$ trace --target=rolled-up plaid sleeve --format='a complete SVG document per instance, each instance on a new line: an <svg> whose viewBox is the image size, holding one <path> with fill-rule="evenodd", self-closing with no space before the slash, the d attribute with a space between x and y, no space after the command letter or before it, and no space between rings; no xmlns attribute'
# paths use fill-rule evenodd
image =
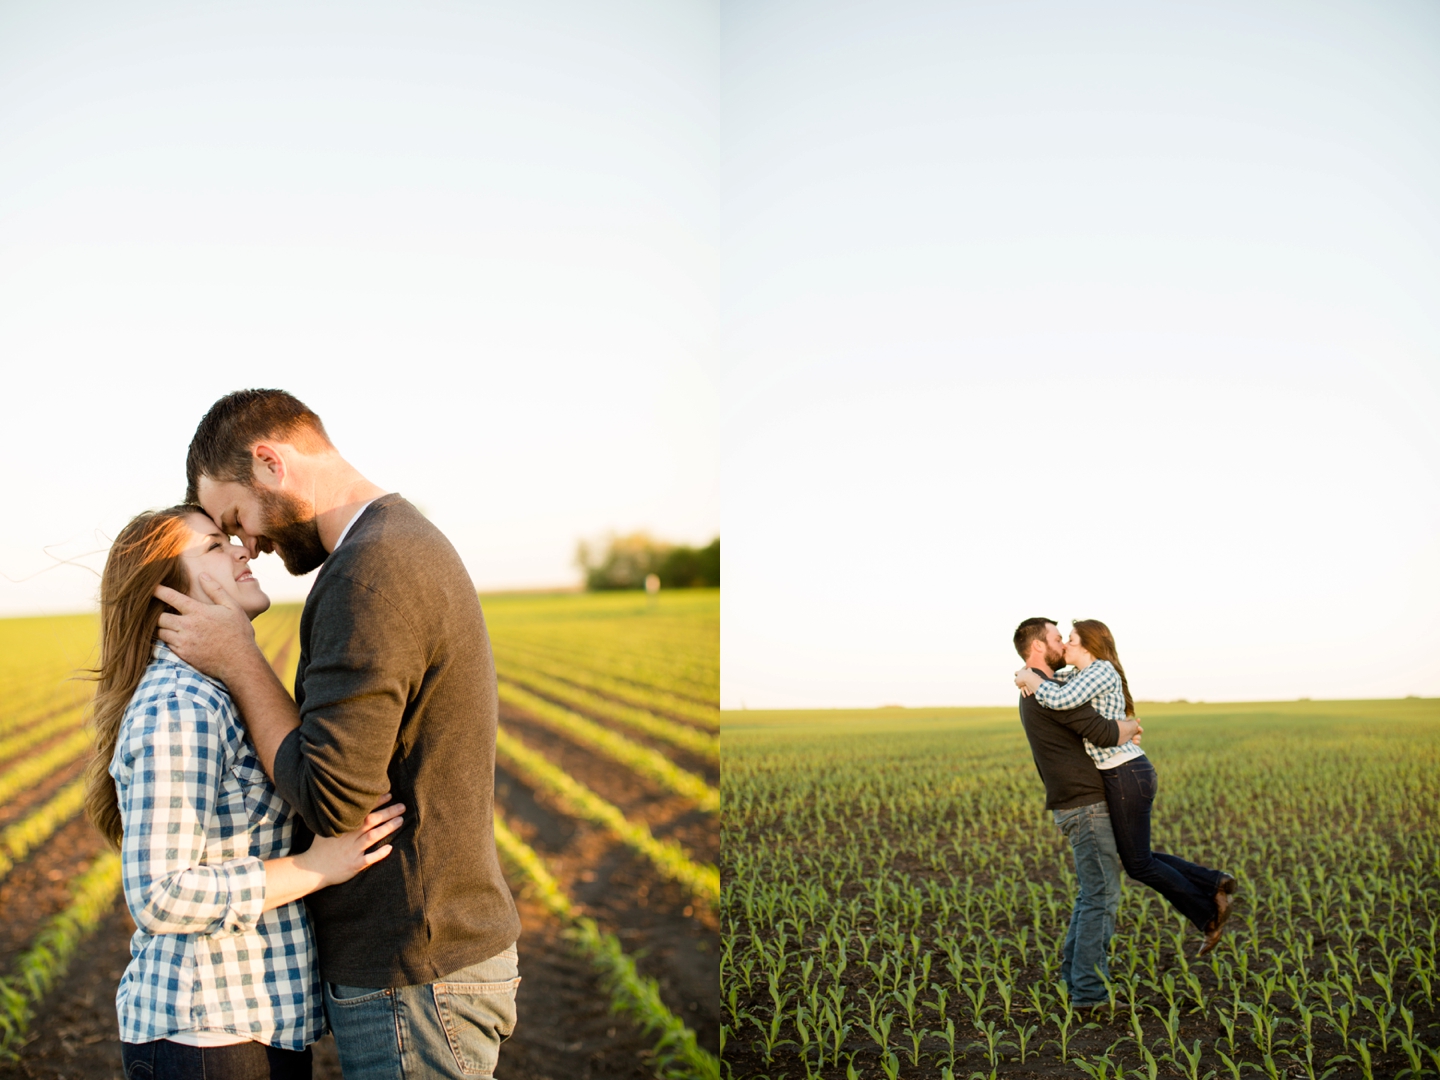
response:
<svg viewBox="0 0 1440 1080"><path fill-rule="evenodd" d="M209 824L217 812L217 799L226 764L219 717L204 702L176 692L151 704L133 724L124 748L129 782L119 786L120 807L127 826L122 842L122 874L127 905L137 925L151 934L184 933L225 934L254 930L262 914L265 892L264 861L251 855L211 865L203 862Z"/></svg>
<svg viewBox="0 0 1440 1080"><path fill-rule="evenodd" d="M1102 693L1120 685L1120 676L1111 664L1105 661L1095 661L1063 682L1042 681L1035 693L1036 700L1043 706L1053 709L1071 709L1092 700Z"/></svg>

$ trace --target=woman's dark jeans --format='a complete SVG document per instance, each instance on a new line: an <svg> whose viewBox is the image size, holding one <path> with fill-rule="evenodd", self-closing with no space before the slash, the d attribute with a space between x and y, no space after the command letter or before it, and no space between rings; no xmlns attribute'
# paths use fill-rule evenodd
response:
<svg viewBox="0 0 1440 1080"><path fill-rule="evenodd" d="M157 1040L140 1044L122 1043L123 1064L126 1080L310 1080L312 1073L312 1055L310 1047L300 1051L285 1050L250 1041L229 1046L211 1047L195 1047L167 1040Z"/></svg>
<svg viewBox="0 0 1440 1080"><path fill-rule="evenodd" d="M1222 873L1168 854L1153 852L1150 847L1150 812L1158 787L1158 777L1148 758L1141 757L1111 769L1101 770L1117 851L1128 876L1158 892L1199 929L1203 930L1218 913L1215 899Z"/></svg>

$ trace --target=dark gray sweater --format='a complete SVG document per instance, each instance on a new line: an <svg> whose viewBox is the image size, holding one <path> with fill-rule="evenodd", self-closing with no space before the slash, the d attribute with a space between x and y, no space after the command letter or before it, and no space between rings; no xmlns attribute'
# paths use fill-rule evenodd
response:
<svg viewBox="0 0 1440 1080"><path fill-rule="evenodd" d="M1070 710L1053 710L1040 705L1033 696L1021 696L1019 705L1021 720L1031 747L1034 760L1046 789L1046 810L1063 810L1105 801L1104 782L1094 762L1085 751L1082 740L1088 738L1095 746L1112 747L1118 743L1118 723L1100 716L1089 704ZM1044 672L1031 668L1044 677Z"/></svg>
<svg viewBox="0 0 1440 1080"><path fill-rule="evenodd" d="M492 818L498 700L493 660L477 593L458 555L443 534L401 496L392 493L375 500L353 524L344 542L322 565L303 610L295 690L302 724L283 741L275 760L275 786L315 833L328 836L354 829L387 790L408 808L391 855L347 882L309 896L323 979L360 988L427 983L499 953L517 939L520 929L516 908L497 861Z"/></svg>

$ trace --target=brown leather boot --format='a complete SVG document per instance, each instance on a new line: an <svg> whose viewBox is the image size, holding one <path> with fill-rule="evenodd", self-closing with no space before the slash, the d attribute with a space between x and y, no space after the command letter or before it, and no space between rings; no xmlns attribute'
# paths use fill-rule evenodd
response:
<svg viewBox="0 0 1440 1080"><path fill-rule="evenodd" d="M1221 937L1224 925L1229 916L1231 903L1230 896L1235 886L1233 878L1226 874L1215 894L1217 914L1205 928L1205 939L1197 954L1197 958L1204 956L1214 949ZM1231 888L1226 888L1227 880Z"/></svg>

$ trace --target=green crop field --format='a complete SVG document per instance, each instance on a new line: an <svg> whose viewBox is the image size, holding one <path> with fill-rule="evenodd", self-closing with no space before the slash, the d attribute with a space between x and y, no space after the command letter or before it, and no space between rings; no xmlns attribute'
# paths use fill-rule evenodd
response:
<svg viewBox="0 0 1440 1080"><path fill-rule="evenodd" d="M1074 1012L1059 989L1057 969L1075 887L1067 845L1043 809L1043 792L1014 708L725 713L721 899L723 1064L732 1077L1221 1077L1372 1077L1390 1080L1440 1076L1436 954L1440 923L1440 701L1385 701L1140 705L1146 748L1159 774L1153 846L1234 873L1241 887L1222 943L1209 957L1194 959L1200 938L1156 893L1127 880L1110 959L1110 1003L1088 1017Z"/></svg>
<svg viewBox="0 0 1440 1080"><path fill-rule="evenodd" d="M500 678L501 721L497 749L497 841L527 921L522 956L542 956L550 929L617 1011L633 1021L632 1063L663 1077L718 1077L719 1020L714 986L718 961L719 597L717 590L682 590L650 598L641 593L482 596ZM75 676L95 661L98 622L94 615L0 620L0 1058L12 1057L31 1039L72 960L121 902L118 859L80 817L80 771L92 752L86 722L91 685ZM281 605L256 620L257 641L287 685L292 685L299 656L299 605ZM564 999L564 982L548 1005L558 1014L530 1013L587 1054L584 1002ZM602 1006L597 1039L614 1042L615 1023ZM74 1038L113 1038L113 1031L80 1032Z"/></svg>

